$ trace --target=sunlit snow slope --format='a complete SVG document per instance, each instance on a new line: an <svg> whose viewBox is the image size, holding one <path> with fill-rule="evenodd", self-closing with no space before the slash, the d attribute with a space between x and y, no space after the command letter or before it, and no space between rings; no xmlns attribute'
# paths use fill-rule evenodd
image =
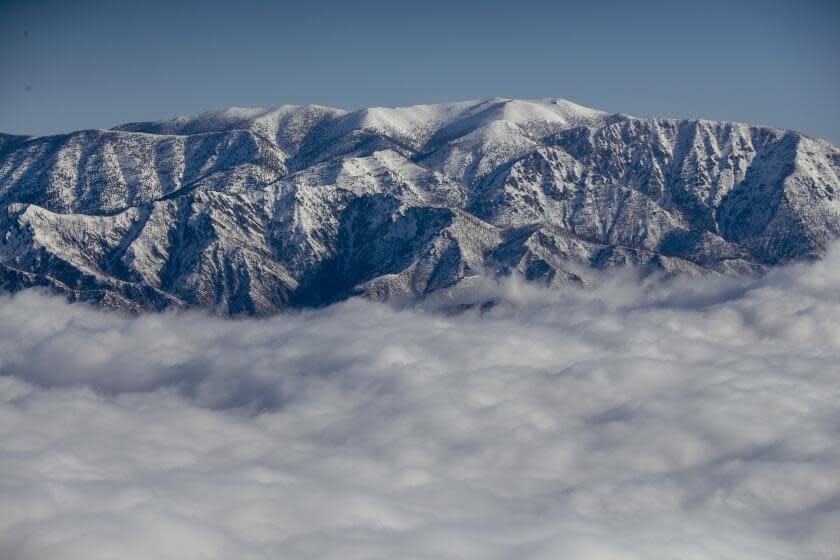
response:
<svg viewBox="0 0 840 560"><path fill-rule="evenodd" d="M793 260L821 257L829 240L840 235L840 149L792 131L702 120L642 119L588 109L560 99L520 100L496 99L398 108L371 108L352 112L316 106L257 109L232 108L189 117L37 138L0 135L0 282L6 290L45 285L70 297L128 309L158 309L171 306L200 306L231 314L266 314L283 308L322 305L354 295L415 298L467 282L481 274L519 273L531 281L549 284L584 282L590 269L632 264L644 271L725 274L756 271Z"/></svg>

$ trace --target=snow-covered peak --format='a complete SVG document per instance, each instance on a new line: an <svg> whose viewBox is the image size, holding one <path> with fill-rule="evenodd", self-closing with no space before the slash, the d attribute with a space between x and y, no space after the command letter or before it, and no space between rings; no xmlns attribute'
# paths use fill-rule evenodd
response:
<svg viewBox="0 0 840 560"><path fill-rule="evenodd" d="M558 98L529 100L492 98L448 103L347 111L314 105L261 109L233 107L185 117L43 138L0 137L0 278L9 286L49 285L72 296L147 308L195 304L230 313L266 313L291 305L320 305L361 292L376 297L424 295L468 280L480 271L506 273L516 269L527 279L549 283L582 280L587 266L601 268L629 264L670 273L729 273L759 270L795 259L820 257L829 240L840 235L840 150L790 131L701 120L635 118L593 110Z"/></svg>
<svg viewBox="0 0 840 560"><path fill-rule="evenodd" d="M207 111L193 116L181 116L154 122L132 123L115 127L116 130L143 132L157 134L191 135L238 130L271 130L275 132L280 128L291 123L302 123L310 121L332 120L346 114L344 110L314 105L299 106L295 105L284 105L271 108L258 108L232 107Z"/></svg>
<svg viewBox="0 0 840 560"><path fill-rule="evenodd" d="M234 130L251 130L274 140L284 149L299 143L307 133L317 126L321 127L319 138L334 138L349 135L356 131L377 133L395 138L417 148L430 141L447 140L465 135L497 121L506 121L519 125L534 125L534 133L546 130L555 131L559 127L599 124L607 113L581 106L560 98L527 100L498 98L399 107L370 107L349 112L341 109L312 105L301 106L285 105L273 108L256 108L232 107L208 111L194 116L182 116L155 122L132 123L116 127L116 130L157 134L186 135L210 133Z"/></svg>
<svg viewBox="0 0 840 560"><path fill-rule="evenodd" d="M490 105L491 109L488 115L503 120L507 120L517 124L540 121L573 123L598 119L606 115L603 111L588 108L560 98L548 98L532 100L510 99L495 98L484 102L485 105Z"/></svg>
<svg viewBox="0 0 840 560"><path fill-rule="evenodd" d="M330 127L331 133L337 136L347 134L355 130L367 130L379 132L406 140L415 145L422 145L431 140L444 140L462 136L496 121L508 121L515 124L538 123L542 126L554 124L568 126L599 123L607 113L581 106L559 98L551 98L535 100L524 100L500 98L481 99L450 103L419 105L392 108L378 107L361 109L347 114L336 120Z"/></svg>

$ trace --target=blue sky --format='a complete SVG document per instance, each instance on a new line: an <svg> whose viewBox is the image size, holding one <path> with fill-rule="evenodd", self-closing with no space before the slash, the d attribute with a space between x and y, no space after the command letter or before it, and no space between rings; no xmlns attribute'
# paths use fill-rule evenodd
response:
<svg viewBox="0 0 840 560"><path fill-rule="evenodd" d="M792 128L840 144L840 2L830 0L697 2L535 1L427 2L269 2L242 0L234 2L0 1L0 131L44 135L83 128L106 128L124 122L162 118L226 106L264 106L315 103L352 109L364 106L390 106L487 97L562 97L587 106L642 116L654 115L734 120Z"/></svg>

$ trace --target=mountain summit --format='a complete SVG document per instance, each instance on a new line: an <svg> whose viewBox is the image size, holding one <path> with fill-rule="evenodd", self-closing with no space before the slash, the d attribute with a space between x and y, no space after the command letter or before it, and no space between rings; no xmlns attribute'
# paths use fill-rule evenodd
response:
<svg viewBox="0 0 840 560"><path fill-rule="evenodd" d="M267 314L283 308L324 305L352 295L418 297L465 282L483 273L506 274L517 271L529 280L545 283L584 282L589 269L631 264L649 272L727 274L758 271L794 260L820 257L829 241L840 234L840 151L828 143L795 132L737 123L634 117L589 109L561 99L524 100L498 99L396 108L370 108L352 112L312 105L257 109L230 108L199 115L47 137L0 136L0 283L7 290L44 285L71 297L134 310L196 305L229 314Z"/></svg>

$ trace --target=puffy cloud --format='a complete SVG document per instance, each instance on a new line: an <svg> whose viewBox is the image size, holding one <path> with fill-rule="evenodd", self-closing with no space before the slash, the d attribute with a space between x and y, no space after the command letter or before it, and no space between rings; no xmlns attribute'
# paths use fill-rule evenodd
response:
<svg viewBox="0 0 840 560"><path fill-rule="evenodd" d="M760 278L641 281L629 274L610 275L590 289L543 290L515 281L483 281L450 297L450 303L498 299L498 304L450 315L427 305L400 309L356 299L325 309L256 320L226 320L195 312L120 316L29 291L0 299L0 557L14 560L144 558L571 558L604 559L836 558L840 536L840 251L834 251L822 262L776 270Z"/></svg>

